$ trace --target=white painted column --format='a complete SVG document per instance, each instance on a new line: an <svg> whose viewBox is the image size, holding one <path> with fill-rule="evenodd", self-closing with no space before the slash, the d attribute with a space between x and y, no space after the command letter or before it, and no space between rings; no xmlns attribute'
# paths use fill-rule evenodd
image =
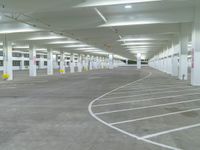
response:
<svg viewBox="0 0 200 150"><path fill-rule="evenodd" d="M93 70L93 56L90 56L89 61L89 70Z"/></svg>
<svg viewBox="0 0 200 150"><path fill-rule="evenodd" d="M89 70L87 68L86 62L87 56L85 54L82 58L83 66L83 71Z"/></svg>
<svg viewBox="0 0 200 150"><path fill-rule="evenodd" d="M180 44L180 48L181 46L179 56L180 57L179 64L179 79L182 80L187 80L188 78L188 38L187 31L188 33L187 29L188 31L187 25L183 24L181 26Z"/></svg>
<svg viewBox="0 0 200 150"><path fill-rule="evenodd" d="M20 62L20 70L24 70L25 69L24 58L25 57L21 57L22 59Z"/></svg>
<svg viewBox="0 0 200 150"><path fill-rule="evenodd" d="M39 69L43 69L44 67L44 61L42 57L42 55L40 55L39 62Z"/></svg>
<svg viewBox="0 0 200 150"><path fill-rule="evenodd" d="M53 75L53 50L49 49L47 51L47 74L49 75Z"/></svg>
<svg viewBox="0 0 200 150"><path fill-rule="evenodd" d="M172 60L172 76L176 76L177 78L178 74L178 56L177 55L173 55Z"/></svg>
<svg viewBox="0 0 200 150"><path fill-rule="evenodd" d="M124 60L126 61L126 65L128 65L128 59Z"/></svg>
<svg viewBox="0 0 200 150"><path fill-rule="evenodd" d="M113 69L114 67L114 59L113 61L114 57L113 59L113 54L109 54L109 69Z"/></svg>
<svg viewBox="0 0 200 150"><path fill-rule="evenodd" d="M13 80L13 71L12 56L12 43L8 41L7 42L6 34L5 37L3 44L3 65L4 63L3 68L3 74L7 74L9 76L7 80Z"/></svg>
<svg viewBox="0 0 200 150"><path fill-rule="evenodd" d="M137 53L137 69L141 69L141 53Z"/></svg>
<svg viewBox="0 0 200 150"><path fill-rule="evenodd" d="M33 77L37 76L37 72L36 59L36 47L32 45L30 45L29 56L29 74L32 78Z"/></svg>
<svg viewBox="0 0 200 150"><path fill-rule="evenodd" d="M75 67L74 58L74 54L71 54L70 57L70 73L74 73L75 71Z"/></svg>
<svg viewBox="0 0 200 150"><path fill-rule="evenodd" d="M82 72L83 66L83 59L81 53L78 57L78 72Z"/></svg>
<svg viewBox="0 0 200 150"><path fill-rule="evenodd" d="M105 58L101 57L101 69L104 69L104 59Z"/></svg>
<svg viewBox="0 0 200 150"><path fill-rule="evenodd" d="M191 84L194 86L200 86L200 1L199 1L197 2L196 3L195 18L193 27L192 40L192 61L191 78Z"/></svg>
<svg viewBox="0 0 200 150"><path fill-rule="evenodd" d="M65 74L66 73L65 66L65 56L64 51L61 51L60 60L60 74Z"/></svg>

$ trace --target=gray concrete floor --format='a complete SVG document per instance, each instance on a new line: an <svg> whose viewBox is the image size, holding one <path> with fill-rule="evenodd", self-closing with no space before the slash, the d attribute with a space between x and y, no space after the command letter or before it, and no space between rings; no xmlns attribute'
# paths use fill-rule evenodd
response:
<svg viewBox="0 0 200 150"><path fill-rule="evenodd" d="M200 119L200 100L193 101L199 98L200 94L200 88L191 87L188 82L183 82L154 70L147 68L139 71L134 68L125 67L112 70L102 70L71 74L48 76L41 76L34 78L25 77L21 76L22 72L15 73L18 78L14 81L8 82L0 81L0 150L96 150L166 150L167 148L159 145L164 145L187 150L199 150L200 145L199 143L200 127L196 127L154 136L147 140L161 144L156 145L143 140L138 140L130 136L131 134L142 138L147 135L152 135L165 131L198 124ZM149 74L152 71L152 75L145 79L114 91L104 96L92 105L92 110L95 115L108 124L113 123L112 127L115 127L129 133L129 136L110 127L103 124L92 117L88 110L88 105L96 98L120 86L134 81L143 78Z"/></svg>

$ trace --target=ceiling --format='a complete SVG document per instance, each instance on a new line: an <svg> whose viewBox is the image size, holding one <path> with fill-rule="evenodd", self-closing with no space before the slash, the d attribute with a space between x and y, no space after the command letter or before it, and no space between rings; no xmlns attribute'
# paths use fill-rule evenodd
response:
<svg viewBox="0 0 200 150"><path fill-rule="evenodd" d="M25 45L31 42L38 45L40 47L50 47L56 49L62 49L71 52L80 52L76 48L68 46L64 41L71 41L75 40L94 48L119 55L131 59L135 59L137 53L141 53L144 58L150 58L170 44L175 39L177 39L180 32L180 25L186 22L189 26L189 30L191 30L191 22L193 22L193 17L195 4L195 0L16 0L2 0L0 1L2 15L0 19L0 41L5 38L5 32L7 35L7 39L19 44L20 45ZM40 39L37 37L48 37L46 36L61 37L55 38Z"/></svg>

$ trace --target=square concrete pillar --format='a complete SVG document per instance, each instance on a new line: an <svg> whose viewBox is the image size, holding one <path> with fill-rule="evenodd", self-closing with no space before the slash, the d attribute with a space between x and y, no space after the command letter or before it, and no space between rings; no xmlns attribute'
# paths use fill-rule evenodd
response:
<svg viewBox="0 0 200 150"><path fill-rule="evenodd" d="M74 58L74 54L71 54L70 59L70 73L74 73L75 71L75 63L74 60L75 62Z"/></svg>
<svg viewBox="0 0 200 150"><path fill-rule="evenodd" d="M65 74L66 73L65 66L65 56L64 51L61 51L60 54L60 74Z"/></svg>
<svg viewBox="0 0 200 150"><path fill-rule="evenodd" d="M196 4L194 21L193 25L192 40L192 60L191 77L191 84L194 86L200 86L200 1L197 1Z"/></svg>
<svg viewBox="0 0 200 150"><path fill-rule="evenodd" d="M5 34L5 38L3 42L3 73L5 76L6 74L8 78L6 79L9 80L13 80L13 71L12 56L12 44L9 40L8 42Z"/></svg>
<svg viewBox="0 0 200 150"><path fill-rule="evenodd" d="M37 72L36 59L36 47L34 45L30 45L29 52L29 66L30 64L29 69L29 74L32 78L33 77L37 76Z"/></svg>
<svg viewBox="0 0 200 150"><path fill-rule="evenodd" d="M47 51L47 75L53 75L53 50L49 49Z"/></svg>
<svg viewBox="0 0 200 150"><path fill-rule="evenodd" d="M181 28L180 33L181 31L180 38L180 48L179 59L180 57L179 64L179 79L182 80L187 80L188 78L188 25L186 24L181 24Z"/></svg>

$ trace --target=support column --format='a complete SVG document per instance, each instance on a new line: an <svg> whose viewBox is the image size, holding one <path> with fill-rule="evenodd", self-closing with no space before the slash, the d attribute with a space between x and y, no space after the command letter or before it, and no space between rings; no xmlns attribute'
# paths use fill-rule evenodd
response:
<svg viewBox="0 0 200 150"><path fill-rule="evenodd" d="M83 66L83 59L81 53L78 58L78 72L82 72Z"/></svg>
<svg viewBox="0 0 200 150"><path fill-rule="evenodd" d="M90 56L89 66L89 70L93 70L93 56Z"/></svg>
<svg viewBox="0 0 200 150"><path fill-rule="evenodd" d="M49 75L53 75L53 51L50 49L48 49L47 52L47 74Z"/></svg>
<svg viewBox="0 0 200 150"><path fill-rule="evenodd" d="M25 62L24 57L23 55L21 62L20 60L20 70L24 70L25 68L24 60Z"/></svg>
<svg viewBox="0 0 200 150"><path fill-rule="evenodd" d="M196 5L195 16L194 25L193 25L192 42L192 61L191 78L191 84L194 86L200 86L200 2L198 1Z"/></svg>
<svg viewBox="0 0 200 150"><path fill-rule="evenodd" d="M114 69L114 63L113 58L113 54L109 54L109 69Z"/></svg>
<svg viewBox="0 0 200 150"><path fill-rule="evenodd" d="M172 57L172 76L177 77L178 75L178 56L174 54Z"/></svg>
<svg viewBox="0 0 200 150"><path fill-rule="evenodd" d="M139 52L137 55L137 69L141 69L141 54Z"/></svg>
<svg viewBox="0 0 200 150"><path fill-rule="evenodd" d="M128 65L128 59L124 60L126 61L126 65Z"/></svg>
<svg viewBox="0 0 200 150"><path fill-rule="evenodd" d="M75 67L74 58L74 54L71 54L70 57L70 73L74 73L75 71Z"/></svg>
<svg viewBox="0 0 200 150"><path fill-rule="evenodd" d="M36 61L36 47L32 45L30 45L29 56L29 74L32 78L33 77L37 76L37 72Z"/></svg>
<svg viewBox="0 0 200 150"><path fill-rule="evenodd" d="M12 43L8 41L7 42L6 34L5 37L3 44L3 74L8 77L7 80L13 80L13 71L12 56Z"/></svg>
<svg viewBox="0 0 200 150"><path fill-rule="evenodd" d="M180 42L180 48L181 46L179 56L180 57L179 64L179 79L182 80L187 80L188 78L188 33L187 35L188 30L187 32L188 29L186 24L182 24L181 27Z"/></svg>
<svg viewBox="0 0 200 150"><path fill-rule="evenodd" d="M89 56L87 54L85 57L85 70L88 71L89 69Z"/></svg>
<svg viewBox="0 0 200 150"><path fill-rule="evenodd" d="M60 74L65 74L66 73L65 66L65 56L64 51L61 51L60 60Z"/></svg>

